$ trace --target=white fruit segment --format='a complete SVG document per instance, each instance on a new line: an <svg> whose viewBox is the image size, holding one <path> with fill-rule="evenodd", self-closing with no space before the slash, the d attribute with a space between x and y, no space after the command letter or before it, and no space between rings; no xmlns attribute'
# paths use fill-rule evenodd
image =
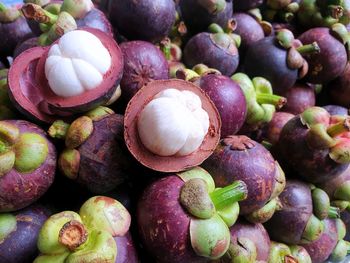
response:
<svg viewBox="0 0 350 263"><path fill-rule="evenodd" d="M109 52L95 35L86 31L76 30L67 33L62 36L59 41L50 48L47 59L45 63L45 74L51 89L57 96L66 97L76 96L93 89L100 85L103 80L103 75L108 71L111 66L111 56Z"/></svg>
<svg viewBox="0 0 350 263"><path fill-rule="evenodd" d="M155 154L162 156L185 156L195 151L200 147L209 128L209 117L207 112L202 108L202 104L200 99L197 95L190 91L180 91L176 89L169 88L157 94L152 101L147 104L140 114L138 121L138 131L142 144L150 151Z"/></svg>

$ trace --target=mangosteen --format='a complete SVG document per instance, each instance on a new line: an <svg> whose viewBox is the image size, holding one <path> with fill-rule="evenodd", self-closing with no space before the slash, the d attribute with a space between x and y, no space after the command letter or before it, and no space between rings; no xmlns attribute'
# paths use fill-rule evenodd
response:
<svg viewBox="0 0 350 263"><path fill-rule="evenodd" d="M8 120L4 121L0 121L0 212L16 211L29 205L42 196L52 184L54 179L56 164L56 150L54 146L48 139L44 131L37 126L29 122L21 120Z"/></svg>
<svg viewBox="0 0 350 263"><path fill-rule="evenodd" d="M180 0L179 3L182 18L183 18L185 23L188 28L193 34L205 31L211 23L215 23L223 27L227 25L229 21L232 17L233 7L233 0L215 0L211 1L195 0Z"/></svg>
<svg viewBox="0 0 350 263"><path fill-rule="evenodd" d="M293 114L285 112L276 112L273 116L272 120L264 127L263 136L266 141L273 145L275 145L279 140L281 131L286 123L296 115L293 115Z"/></svg>
<svg viewBox="0 0 350 263"><path fill-rule="evenodd" d="M50 215L50 211L41 205L35 204L14 213L1 213L0 216L1 231L0 248L1 254L0 263L31 263L37 254L37 241L40 229Z"/></svg>
<svg viewBox="0 0 350 263"><path fill-rule="evenodd" d="M348 44L350 34L344 25L338 23L333 25L330 29L325 27L313 28L300 35L298 39L305 44L309 44L317 40L321 52L312 54L306 54L305 57L309 65L309 70L305 78L306 81L316 84L324 84L340 76L344 71L349 59L348 55L349 53Z"/></svg>
<svg viewBox="0 0 350 263"><path fill-rule="evenodd" d="M118 87L123 71L123 59L121 50L113 39L108 35L97 29L87 28L69 32L49 47L38 47L27 50L18 56L14 61L9 71L8 81L10 98L19 111L31 118L44 122L51 123L59 117L68 117L81 112L85 112L110 101L116 94L120 93Z"/></svg>
<svg viewBox="0 0 350 263"><path fill-rule="evenodd" d="M19 10L14 6L8 7L4 5L6 4L0 3L0 33L1 37L0 50L0 60L4 59L8 56L12 56L13 51L15 47L18 43L23 41L33 36L32 32L29 27L25 18L21 14Z"/></svg>
<svg viewBox="0 0 350 263"><path fill-rule="evenodd" d="M349 117L345 116L337 116L335 125L331 122L333 118L325 109L318 107L311 107L298 116L288 121L282 130L279 141L277 145L280 154L279 158L287 163L296 172L298 176L311 183L323 183L341 174L348 166L350 161L349 156L349 139L343 135L347 135L349 131Z"/></svg>
<svg viewBox="0 0 350 263"><path fill-rule="evenodd" d="M129 212L117 200L103 196L96 196L87 200L80 209L79 213L71 211L66 211L55 214L48 218L42 227L39 234L38 241L38 248L41 254L35 259L34 263L45 262L98 262L115 263L117 256L118 247L114 237L127 235L131 219ZM121 250L126 249L127 243L123 242Z"/></svg>
<svg viewBox="0 0 350 263"><path fill-rule="evenodd" d="M191 68L198 64L204 64L209 67L219 70L223 75L230 76L235 72L239 64L238 43L233 34L226 34L218 24L212 24L209 29L211 33L202 32L192 37L187 43L184 49L184 61L187 66Z"/></svg>
<svg viewBox="0 0 350 263"><path fill-rule="evenodd" d="M73 121L70 125L61 121L55 121L49 130L50 137L61 139L65 139L65 144L66 148L60 154L58 162L58 166L61 172L69 178L76 181L94 193L106 193L122 183L127 179L127 170L131 165L131 159L125 146L123 138L123 116L115 113L108 108L102 107L98 107Z"/></svg>
<svg viewBox="0 0 350 263"><path fill-rule="evenodd" d="M319 48L316 42L303 46L300 41L294 39L292 32L286 29L282 29L274 36L266 37L258 41L248 49L243 64L243 71L251 77L261 76L270 81L273 89L276 94L281 95L283 94L296 83L297 79L305 76L308 70L308 64L302 56L308 53L315 53L319 52Z"/></svg>
<svg viewBox="0 0 350 263"><path fill-rule="evenodd" d="M225 255L218 261L224 263L240 262L241 259L250 260L244 262L267 262L269 256L270 246L270 239L267 232L262 224L253 224L246 221L240 218L230 229L231 237L231 241L229 249Z"/></svg>
<svg viewBox="0 0 350 263"><path fill-rule="evenodd" d="M247 115L245 123L239 133L242 134L249 134L259 129L265 124L270 122L276 110L281 108L287 102L285 98L280 96L274 95L270 82L264 78L260 77L256 77L251 80L245 73L237 73L231 77L235 82L239 84L244 93L247 105Z"/></svg>
<svg viewBox="0 0 350 263"><path fill-rule="evenodd" d="M39 46L38 38L36 37L32 37L34 38L30 38L22 42L17 44L16 48L14 49L13 56L14 59L20 54L29 49L35 47Z"/></svg>
<svg viewBox="0 0 350 263"><path fill-rule="evenodd" d="M271 241L270 253L269 254L268 263L299 263L297 262L304 263L312 263L310 256L306 250L306 249L300 246L289 246L285 244L276 242L275 241Z"/></svg>
<svg viewBox="0 0 350 263"><path fill-rule="evenodd" d="M234 10L237 11L247 11L251 9L259 7L263 2L263 0L236 0L234 3Z"/></svg>
<svg viewBox="0 0 350 263"><path fill-rule="evenodd" d="M241 88L237 83L226 76L214 74L210 74L200 77L195 83L197 84L207 93L214 103L220 114L221 119L222 123L221 130L221 136L222 138L227 136L236 134L240 129L244 123L247 113L247 109L246 100Z"/></svg>
<svg viewBox="0 0 350 263"><path fill-rule="evenodd" d="M345 227L343 222L339 219L327 219L324 221L325 229L323 233L320 238L308 244L302 245L308 252L311 258L313 263L320 263L324 262L329 258L332 262L336 262L341 261L345 258L348 253L349 249L349 243L343 240L345 233Z"/></svg>
<svg viewBox="0 0 350 263"><path fill-rule="evenodd" d="M336 23L341 23L347 26L350 22L350 0L338 1L322 1L308 0L304 0L300 2L300 7L297 14L298 23L305 28L322 27L330 27Z"/></svg>
<svg viewBox="0 0 350 263"><path fill-rule="evenodd" d="M320 189L297 180L288 180L284 190L279 196L280 203L280 207L274 214L270 220L265 223L265 226L272 240L283 242L289 245L307 244L320 238L324 230L324 226L322 220L328 217L334 218L339 216L339 211L334 207L330 206L330 201L328 196L324 191Z"/></svg>
<svg viewBox="0 0 350 263"><path fill-rule="evenodd" d="M114 237L117 247L117 256L115 262L116 263L139 263L138 256L131 234L127 231L124 235L124 236L118 236Z"/></svg>
<svg viewBox="0 0 350 263"><path fill-rule="evenodd" d="M211 155L219 141L220 137L221 122L219 113L214 104L205 92L197 86L189 82L181 80L172 79L170 80L156 80L148 83L140 90L135 95L130 101L125 112L124 129L124 136L127 147L134 157L143 165L154 170L164 172L176 172L186 170L200 164Z"/></svg>
<svg viewBox="0 0 350 263"><path fill-rule="evenodd" d="M167 60L161 51L153 44L145 41L132 41L128 42L125 42L120 45L124 59L124 70L123 77L121 81L122 98L127 104L136 93L140 89L147 83L153 80L168 79L169 77L169 68Z"/></svg>
<svg viewBox="0 0 350 263"><path fill-rule="evenodd" d="M344 71L341 75L330 82L328 83L326 87L329 95L331 97L331 101L336 104L345 107L350 108L350 91L349 93L350 87L350 64L348 63Z"/></svg>
<svg viewBox="0 0 350 263"><path fill-rule="evenodd" d="M331 115L338 115L347 116L349 112L349 109L346 108L338 105L327 105L322 107L327 110Z"/></svg>
<svg viewBox="0 0 350 263"><path fill-rule="evenodd" d="M15 119L17 113L10 100L8 93L8 87L7 83L8 69L1 69L0 72L0 120L13 119Z"/></svg>
<svg viewBox="0 0 350 263"><path fill-rule="evenodd" d="M145 40L151 42L158 42L169 34L175 21L176 12L174 0L144 0L140 1L122 0L119 1L110 1L108 11L108 15L112 24L122 35L131 40Z"/></svg>
<svg viewBox="0 0 350 263"><path fill-rule="evenodd" d="M230 184L235 180L241 180L246 183L248 190L248 198L240 203L240 214L246 216L249 221L256 222L264 222L270 218L275 210L278 206L278 202L277 197L284 187L285 181L284 174L269 152L265 147L245 136L229 136L222 140L214 152L202 165L212 176L217 186L224 187Z"/></svg>
<svg viewBox="0 0 350 263"><path fill-rule="evenodd" d="M137 219L141 241L149 253L154 257L157 262L206 262L210 260L217 259L224 255L230 246L230 234L229 227L233 225L237 219L239 212L239 207L237 202L244 199L247 193L246 185L241 181L237 181L226 187L215 189L215 184L210 174L201 168L197 167L185 172L170 175L154 182L147 187L139 200L137 212Z"/></svg>
<svg viewBox="0 0 350 263"><path fill-rule="evenodd" d="M298 82L294 85L294 86L286 91L283 95L287 100L287 102L282 109L282 111L288 112L297 115L303 112L310 107L311 107L315 106L316 102L316 97L315 90L313 86L309 84Z"/></svg>

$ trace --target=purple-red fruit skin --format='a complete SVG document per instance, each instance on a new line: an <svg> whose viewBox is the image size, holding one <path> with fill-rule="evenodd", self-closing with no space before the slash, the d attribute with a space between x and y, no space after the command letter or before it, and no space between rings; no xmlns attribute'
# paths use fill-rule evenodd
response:
<svg viewBox="0 0 350 263"><path fill-rule="evenodd" d="M345 107L350 108L350 64L347 64L347 65L343 73L338 77L329 83L327 84L327 88L332 101L338 105L344 106Z"/></svg>
<svg viewBox="0 0 350 263"><path fill-rule="evenodd" d="M13 58L15 58L23 52L31 48L38 46L38 38L36 37L32 38L30 38L18 44L14 50L13 54Z"/></svg>
<svg viewBox="0 0 350 263"><path fill-rule="evenodd" d="M124 236L120 236L114 237L114 239L117 245L117 257L115 263L137 263L139 262L137 252L135 248L135 246L130 233L128 231Z"/></svg>
<svg viewBox="0 0 350 263"><path fill-rule="evenodd" d="M213 38L213 34L202 32L192 37L186 45L184 51L184 61L187 66L191 68L196 65L201 63L206 65L211 68L214 68L220 71L223 75L230 76L235 72L238 66L239 62L239 56L238 51L235 44L231 43L228 47L223 47L215 43Z"/></svg>
<svg viewBox="0 0 350 263"><path fill-rule="evenodd" d="M78 182L88 188L92 193L106 193L125 181L127 174L126 169L130 166L129 161L129 156L126 149L123 138L123 115L114 114L106 117L99 121L94 121L94 130L88 139L78 149L80 156L80 161L79 174L77 180Z"/></svg>
<svg viewBox="0 0 350 263"><path fill-rule="evenodd" d="M236 20L237 27L233 32L241 36L241 44L239 48L239 51L245 53L249 46L253 45L256 42L265 37L265 34L260 24L251 15L241 12L243 13L234 13L232 18Z"/></svg>
<svg viewBox="0 0 350 263"><path fill-rule="evenodd" d="M197 256L191 246L189 229L190 225L190 217L183 209L179 201L181 188L185 184L178 176L168 176L157 181L150 185L144 192L138 204L137 215L138 226L141 240L146 249L152 254L157 262L170 263L177 263L190 262L199 263L208 261L206 258Z"/></svg>
<svg viewBox="0 0 350 263"><path fill-rule="evenodd" d="M78 28L89 27L93 28L98 29L112 36L113 36L113 28L105 14L97 8L94 8L82 18L76 20Z"/></svg>
<svg viewBox="0 0 350 263"><path fill-rule="evenodd" d="M252 46L247 50L244 61L243 66L244 72L248 74L251 78L259 76L259 77L263 77L270 81L273 88L275 94L281 95L294 85L298 77L298 71L295 69L290 69L287 65L287 51L281 47L278 47L275 41L275 37L267 37L258 41Z"/></svg>
<svg viewBox="0 0 350 263"><path fill-rule="evenodd" d="M113 26L117 28L118 31L128 39L133 40L144 40L152 42L157 42L168 35L175 21L175 16L176 12L175 5L173 0L146 0L140 1L120 0L118 1L111 1L110 3L108 12L110 20Z"/></svg>
<svg viewBox="0 0 350 263"><path fill-rule="evenodd" d="M338 164L329 157L329 149L312 149L307 145L306 138L308 132L308 128L302 124L299 116L297 116L292 119L283 127L277 147L281 154L280 158L283 160L288 160L288 164L294 169L301 178L311 183L320 183L325 182L341 174L348 166L348 164Z"/></svg>
<svg viewBox="0 0 350 263"><path fill-rule="evenodd" d="M315 241L303 246L307 251L309 254L311 258L313 263L320 263L324 262L328 259L336 245L338 241L338 235L335 220L329 219L324 219L325 229L323 233L320 237L320 238Z"/></svg>
<svg viewBox="0 0 350 263"><path fill-rule="evenodd" d="M305 78L308 82L316 84L324 84L334 79L342 74L347 64L348 59L346 50L344 44L338 40L338 39L331 35L330 29L326 28L314 28L307 31L300 35L298 39L305 45L310 44L316 41L320 49L320 53L316 54L310 54L304 56L309 65L309 69L308 73Z"/></svg>
<svg viewBox="0 0 350 263"><path fill-rule="evenodd" d="M271 239L276 241L283 242L287 244L299 244L301 240L304 230L309 219L313 212L311 193L309 186L305 183L295 180L288 180L284 191L279 196L280 201L282 206L281 210L277 210L269 221L265 225Z"/></svg>
<svg viewBox="0 0 350 263"><path fill-rule="evenodd" d="M290 113L286 112L276 112L273 117L272 119L267 125L264 130L264 134L266 138L271 144L275 145L278 141L280 137L281 132L284 126L288 121L294 117L294 115Z"/></svg>
<svg viewBox="0 0 350 263"><path fill-rule="evenodd" d="M37 126L26 121L18 120L9 120L5 122L15 125L19 129L20 133L27 132L39 134L46 139L49 151L46 159L42 165L33 172L26 174L22 174L16 171L14 168L4 176L0 177L0 212L15 211L23 208L34 202L46 192L53 182L56 168L56 150L53 144L47 139L46 134L42 129Z"/></svg>
<svg viewBox="0 0 350 263"><path fill-rule="evenodd" d="M169 68L167 60L161 51L151 43L144 41L131 41L129 42L125 42L120 45L124 59L124 70L123 77L121 81L122 96L124 101L128 102L136 93L140 89L147 83L152 80L167 79L169 78Z"/></svg>
<svg viewBox="0 0 350 263"><path fill-rule="evenodd" d="M315 93L314 88L306 84L302 83L296 83L293 87L288 90L283 96L287 99L287 103L283 106L282 111L288 112L297 115L303 112L308 108L314 106L315 106L316 101L316 97Z"/></svg>
<svg viewBox="0 0 350 263"><path fill-rule="evenodd" d="M213 23L219 24L220 26L225 27L232 16L233 9L233 5L232 0L226 0L226 4L225 9L220 12L216 14L212 14L202 7L198 0L180 0L179 3L182 18L183 18L185 23L189 30L193 33L203 32L207 30L208 26Z"/></svg>
<svg viewBox="0 0 350 263"><path fill-rule="evenodd" d="M246 104L246 100L243 92L240 87L237 83L226 76L210 74L200 78L199 82L199 86L206 92L214 103L220 114L222 122L221 131L221 137L223 138L229 135L233 135L237 133L240 129L244 123L246 117L247 109Z"/></svg>
<svg viewBox="0 0 350 263"><path fill-rule="evenodd" d="M240 202L240 214L248 214L264 206L271 196L275 183L275 161L269 152L260 144L249 139L247 140L247 144L253 144L253 147L241 150L237 148L243 146L246 142L242 141L238 142L238 147L224 143L227 138L220 142L220 144L209 158L202 164L203 168L209 172L213 178L217 187L224 187L232 183L237 180L242 180L247 185L248 193L248 197L244 201ZM244 136L231 136L239 139L240 138L248 138Z"/></svg>
<svg viewBox="0 0 350 263"><path fill-rule="evenodd" d="M0 263L31 263L37 255L37 240L39 232L42 226L50 214L47 209L39 205L33 205L25 209L19 211L15 213L17 224L15 231L11 232L4 240L0 240L0 248L1 254L0 259Z"/></svg>
<svg viewBox="0 0 350 263"><path fill-rule="evenodd" d="M349 113L349 109L346 108L338 105L327 105L322 107L327 110L330 114L331 115L336 115L347 116Z"/></svg>
<svg viewBox="0 0 350 263"><path fill-rule="evenodd" d="M230 229L231 235L231 243L237 243L237 238L246 238L252 241L255 245L257 249L257 256L256 261L267 262L268 260L270 248L270 239L268 234L266 230L262 224L253 224L248 222L243 219L241 219L233 225Z"/></svg>
<svg viewBox="0 0 350 263"><path fill-rule="evenodd" d="M237 0L235 1L234 2L234 10L237 11L246 11L255 8L259 6L263 3L263 0Z"/></svg>

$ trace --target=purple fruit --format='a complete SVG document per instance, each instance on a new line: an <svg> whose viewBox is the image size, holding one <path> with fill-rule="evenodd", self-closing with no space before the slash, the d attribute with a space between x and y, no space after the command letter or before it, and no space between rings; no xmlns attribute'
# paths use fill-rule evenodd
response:
<svg viewBox="0 0 350 263"><path fill-rule="evenodd" d="M50 127L49 132L50 136L57 138L65 138L65 144L67 148L61 153L58 162L58 166L65 176L76 181L94 193L104 193L111 190L123 182L126 177L126 170L130 165L129 156L125 147L123 137L123 116L114 113L110 109L106 108L100 107L77 119L69 125L65 124L61 121L56 122Z"/></svg>
<svg viewBox="0 0 350 263"><path fill-rule="evenodd" d="M184 61L187 66L191 68L198 64L204 64L210 68L218 69L223 75L230 76L235 72L238 66L239 62L239 55L235 40L228 34L224 33L221 28L215 33L209 33L203 32L196 35L189 40L185 47L184 52Z"/></svg>
<svg viewBox="0 0 350 263"><path fill-rule="evenodd" d="M296 115L293 115L293 114L285 112L276 112L271 120L264 129L264 137L266 137L266 140L273 145L275 145L278 141L280 137L281 132L285 124Z"/></svg>
<svg viewBox="0 0 350 263"><path fill-rule="evenodd" d="M218 24L222 27L226 26L232 17L233 7L233 0L216 0L212 1L192 0L180 0L179 4L181 11L181 15L186 25L192 33L202 32L206 30L210 24L214 23Z"/></svg>
<svg viewBox="0 0 350 263"><path fill-rule="evenodd" d="M271 239L291 245L295 245L301 243L310 242L319 238L323 231L323 226L321 221L317 217L313 215L313 203L312 194L309 185L300 181L294 180L288 180L283 192L279 195L280 205L280 209L276 211L270 220L265 225Z"/></svg>
<svg viewBox="0 0 350 263"><path fill-rule="evenodd" d="M331 115L338 115L347 116L349 114L349 110L347 108L337 105L327 105L322 107L327 110Z"/></svg>
<svg viewBox="0 0 350 263"><path fill-rule="evenodd" d="M236 180L240 180L244 181L248 189L248 198L240 203L240 214L245 215L249 214L263 207L269 201L277 183L275 183L275 171L276 167L274 159L268 151L260 144L245 136L230 136L220 141L221 142L214 152L202 165L213 177L217 186L224 187Z"/></svg>
<svg viewBox="0 0 350 263"><path fill-rule="evenodd" d="M137 263L139 262L137 252L133 241L130 233L128 232L123 236L118 236L114 237L114 239L117 245L117 257L115 263Z"/></svg>
<svg viewBox="0 0 350 263"><path fill-rule="evenodd" d="M331 29L327 28L314 28L307 31L300 35L298 39L305 44L309 44L317 41L321 51L317 54L309 54L304 56L309 65L309 70L305 78L308 82L316 84L324 84L340 76L344 71L348 61L347 49L342 42L342 38L347 39L348 37L346 27L340 24L334 24ZM347 33L344 35L340 35L344 33L343 30ZM339 29L340 33L337 33Z"/></svg>
<svg viewBox="0 0 350 263"><path fill-rule="evenodd" d="M135 95L137 91L143 87L147 83L153 80L164 79L169 79L169 68L167 60L161 51L154 45L148 42L142 41L131 41L129 42L125 42L120 45L124 59L124 70L123 77L121 81L122 98L127 102Z"/></svg>
<svg viewBox="0 0 350 263"><path fill-rule="evenodd" d="M315 92L313 87L307 84L297 82L293 87L286 91L283 95L287 100L287 102L282 109L282 111L288 112L293 114L295 115L299 114L303 112L308 108L314 106L315 106L316 100L315 96L316 98Z"/></svg>
<svg viewBox="0 0 350 263"><path fill-rule="evenodd" d="M340 118L337 124L331 124L331 117L325 109L317 107L311 107L305 111L299 116L294 117L283 127L277 147L280 154L279 158L284 161L295 170L300 177L309 182L314 183L320 183L325 182L341 174L348 166L349 161L348 157L349 149L349 143L347 137L340 136L348 131L347 117Z"/></svg>
<svg viewBox="0 0 350 263"><path fill-rule="evenodd" d="M33 36L32 32L29 27L26 20L16 8L17 7L7 7L2 3L0 3L0 34L2 37L0 44L0 59L4 59L8 56L12 56L12 53L17 44Z"/></svg>
<svg viewBox="0 0 350 263"><path fill-rule="evenodd" d="M89 27L93 28L98 29L112 36L113 36L113 28L105 14L97 8L94 8L89 12L82 18L76 20L76 21L78 28Z"/></svg>
<svg viewBox="0 0 350 263"><path fill-rule="evenodd" d="M18 44L14 50L13 55L14 60L18 55L31 48L36 47L39 45L37 36L33 38L30 38Z"/></svg>
<svg viewBox="0 0 350 263"><path fill-rule="evenodd" d="M237 11L246 11L255 8L259 6L263 3L263 0L236 0L234 3L234 10Z"/></svg>
<svg viewBox="0 0 350 263"><path fill-rule="evenodd" d="M320 238L313 242L302 246L308 251L313 263L321 263L327 260L328 258L332 253L337 244L338 240L338 236L336 224L336 221L331 219L327 219L324 221L325 227L325 229L323 233L320 237Z"/></svg>
<svg viewBox="0 0 350 263"><path fill-rule="evenodd" d="M333 102L338 105L340 105L349 108L350 106L350 64L347 64L347 65L343 73L338 77L333 80L327 84L327 89L332 101Z"/></svg>
<svg viewBox="0 0 350 263"><path fill-rule="evenodd" d="M238 216L237 204L236 201L244 198L247 190L243 182L236 182L224 190L219 190L213 197L214 183L210 175L202 169L197 167L186 172L167 176L154 182L146 188L138 203L137 217L140 236L143 244L150 254L152 254L157 262L165 262L169 263L176 262L207 262L211 259L216 259L222 256L227 251L230 241L230 234L228 226L233 225ZM227 206L221 206L223 200L221 194L227 190L232 193L232 199L224 201ZM228 213L222 213L223 217L219 216L216 211L220 211L224 207L230 207Z"/></svg>
<svg viewBox="0 0 350 263"><path fill-rule="evenodd" d="M39 231L43 224L50 215L49 211L40 205L34 205L14 213L4 213L0 214L0 220L2 228L2 233L0 241L0 250L1 252L0 263L28 263L33 262L33 260L37 254L37 242Z"/></svg>
<svg viewBox="0 0 350 263"><path fill-rule="evenodd" d="M14 211L26 207L42 196L53 183L56 166L56 150L53 144L47 138L45 133L42 129L35 125L26 121L18 120L9 120L7 121L0 121L0 152L0 212Z"/></svg>
<svg viewBox="0 0 350 263"><path fill-rule="evenodd" d="M222 122L221 133L221 137L223 138L229 135L234 135L239 131L243 124L245 120L247 111L246 107L246 102L244 94L241 89L239 85L226 76L211 74L199 78L198 85L206 92L214 103L218 110L220 114Z"/></svg>
<svg viewBox="0 0 350 263"><path fill-rule="evenodd" d="M173 0L145 0L139 1L122 0L118 1L111 1L109 7L108 14L112 24L118 31L128 39L133 40L144 40L152 42L156 42L159 41L168 35L175 21L175 13L176 15L175 5Z"/></svg>

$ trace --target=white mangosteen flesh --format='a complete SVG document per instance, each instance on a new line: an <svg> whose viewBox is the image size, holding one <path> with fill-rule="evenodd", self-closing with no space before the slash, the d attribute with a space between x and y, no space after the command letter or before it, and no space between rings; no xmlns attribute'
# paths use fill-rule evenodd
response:
<svg viewBox="0 0 350 263"><path fill-rule="evenodd" d="M202 107L201 99L194 93L190 91L182 91L175 89L169 88L157 94L144 108L141 112L137 121L138 133L142 143L150 152L160 156L184 156L196 151L202 143L209 129L209 117L207 112Z"/></svg>
<svg viewBox="0 0 350 263"><path fill-rule="evenodd" d="M111 66L111 56L108 50L96 36L86 31L80 30L75 30L65 34L59 39L58 43L53 45L49 50L47 59L45 63L45 75L52 91L57 95L63 97L67 97L76 96L93 89L97 87L102 83L104 74L108 71Z"/></svg>

